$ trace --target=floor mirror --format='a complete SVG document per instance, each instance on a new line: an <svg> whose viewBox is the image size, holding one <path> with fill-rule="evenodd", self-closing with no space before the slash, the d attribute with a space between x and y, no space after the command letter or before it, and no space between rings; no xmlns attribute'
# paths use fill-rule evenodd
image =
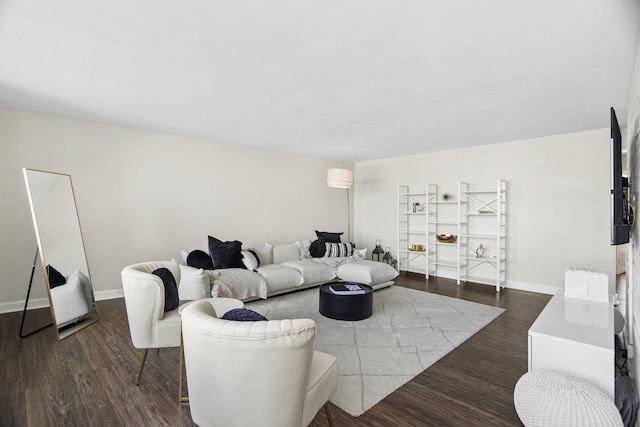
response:
<svg viewBox="0 0 640 427"><path fill-rule="evenodd" d="M42 267L45 285L49 299L52 318L58 340L61 340L97 321L98 319L90 274L71 176L67 174L25 168L23 170L37 242L40 263Z"/></svg>

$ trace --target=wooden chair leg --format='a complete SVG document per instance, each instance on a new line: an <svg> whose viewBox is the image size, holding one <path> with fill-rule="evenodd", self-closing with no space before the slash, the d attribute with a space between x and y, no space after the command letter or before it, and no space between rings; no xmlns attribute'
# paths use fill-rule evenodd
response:
<svg viewBox="0 0 640 427"><path fill-rule="evenodd" d="M330 411L328 402L326 402L324 406L326 414L329 424L330 427L333 427L333 423Z"/></svg>
<svg viewBox="0 0 640 427"><path fill-rule="evenodd" d="M146 359L148 351L148 349L145 349L143 355L141 364L137 378L136 382L136 386L139 386L141 379L142 374Z"/></svg>

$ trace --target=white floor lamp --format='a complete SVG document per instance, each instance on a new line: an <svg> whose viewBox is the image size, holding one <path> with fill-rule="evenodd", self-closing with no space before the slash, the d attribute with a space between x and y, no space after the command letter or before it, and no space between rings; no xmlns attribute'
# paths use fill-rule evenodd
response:
<svg viewBox="0 0 640 427"><path fill-rule="evenodd" d="M327 183L329 187L334 188L342 188L346 189L347 199L347 242L350 242L350 211L349 188L351 188L353 184L353 171L348 169L340 168L329 168L327 174Z"/></svg>

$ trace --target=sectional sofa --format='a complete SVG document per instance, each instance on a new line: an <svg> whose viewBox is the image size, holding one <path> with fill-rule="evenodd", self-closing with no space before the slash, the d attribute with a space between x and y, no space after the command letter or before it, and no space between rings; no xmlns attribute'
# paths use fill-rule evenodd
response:
<svg viewBox="0 0 640 427"><path fill-rule="evenodd" d="M236 298L246 301L261 298L266 298L293 291L312 287L336 280L352 281L367 284L376 289L391 286L398 273L393 267L381 262L366 260L366 250L356 250L349 256L335 256L311 257L308 252L311 241L299 241L291 244L275 245L267 244L261 247L241 251L242 266L210 269L200 268L196 265L189 265L189 254L183 250L183 261L180 265L181 277L178 289L180 300L200 299L212 296Z"/></svg>

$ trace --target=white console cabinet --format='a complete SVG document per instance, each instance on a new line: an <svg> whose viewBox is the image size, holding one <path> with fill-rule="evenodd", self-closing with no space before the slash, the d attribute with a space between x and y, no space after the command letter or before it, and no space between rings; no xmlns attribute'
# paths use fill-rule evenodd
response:
<svg viewBox="0 0 640 427"><path fill-rule="evenodd" d="M553 297L530 328L528 334L528 370L546 369L564 372L587 380L601 389L614 399L615 359L613 301L604 302L564 297L564 290L559 290Z"/></svg>

